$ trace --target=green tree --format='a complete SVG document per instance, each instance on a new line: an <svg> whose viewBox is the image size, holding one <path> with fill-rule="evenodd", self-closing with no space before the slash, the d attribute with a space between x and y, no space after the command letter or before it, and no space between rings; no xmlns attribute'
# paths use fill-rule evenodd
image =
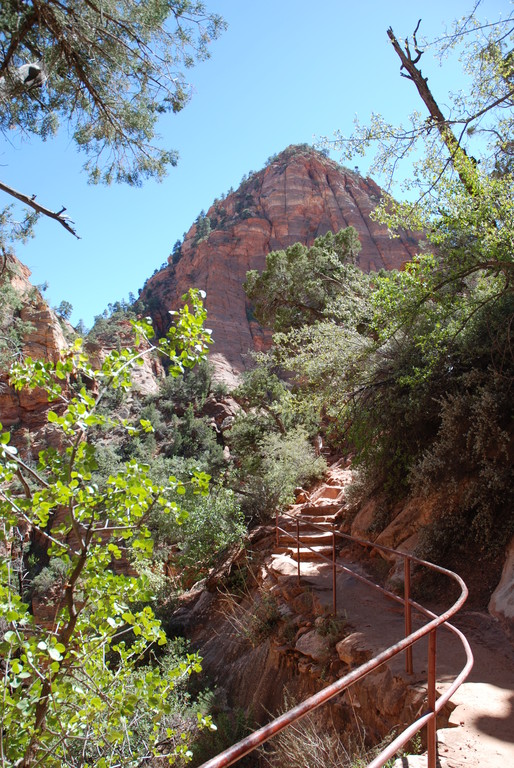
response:
<svg viewBox="0 0 514 768"><path fill-rule="evenodd" d="M210 217L206 216L205 212L202 210L195 221L196 229L195 240L195 244L203 240L208 238L211 231L211 224Z"/></svg>
<svg viewBox="0 0 514 768"><path fill-rule="evenodd" d="M58 316L65 320L69 320L73 311L73 306L69 301L64 300L55 308L55 312L59 315Z"/></svg>
<svg viewBox="0 0 514 768"><path fill-rule="evenodd" d="M0 438L1 573L0 596L2 619L1 651L3 659L0 704L0 751L3 766L138 766L160 755L171 762L187 751L187 744L173 728L171 694L176 678L200 667L196 656L189 656L181 666L161 669L155 650L167 641L151 607L152 593L147 564L153 550L148 517L157 510L180 520L181 512L175 500L186 492L185 484L170 476L162 486L151 481L148 465L132 459L102 480L97 472L96 449L91 440L91 430L100 424L126 430L130 435L153 430L148 420L141 419L138 426L102 414L98 406L107 391L130 388L130 368L155 351L168 356L171 375L177 376L205 356L210 337L203 327L205 314L198 292L190 292L190 303L175 315L175 323L165 338L154 344L151 325L135 322L136 342L133 348L109 352L99 369L92 369L79 341L54 364L29 359L12 367L11 380L17 389L40 386L54 404L47 417L60 447L41 450L37 464L26 463L18 454L5 431ZM46 609L31 610L31 598L36 588L47 595ZM190 481L196 493L206 493L208 477L196 472Z"/></svg>
<svg viewBox="0 0 514 768"><path fill-rule="evenodd" d="M360 243L355 229L350 227L335 234L330 232L316 239L312 248L296 244L286 250L267 255L265 270L260 274L254 271L248 273L245 288L254 305L256 317L274 330L274 345L268 362L260 358L260 365L243 380L243 385L235 394L241 404L267 411L275 420L287 418L290 424L293 409L297 425L302 420L311 435L318 430L320 417L337 419L341 412L341 394L347 387L357 357L363 355L373 342L371 324L373 313L370 302L371 280L357 265ZM289 387L279 381L278 374L289 376Z"/></svg>
<svg viewBox="0 0 514 768"><path fill-rule="evenodd" d="M432 45L442 55L459 48L464 69L471 79L471 86L463 93L454 94L450 117L444 114L419 67L425 45L418 43L417 30L401 47L392 29L388 30L389 39L401 62L401 73L414 84L429 115L413 114L409 128L388 125L377 115L367 127L359 126L350 140L336 139L348 155L362 152L371 145L378 147L373 166L374 170L391 175L402 159L416 148L422 150L407 188L418 192L419 198L399 203L386 194L374 215L389 226L392 232L401 227L415 226L426 233L427 244L423 251L404 272L378 278L374 295L374 327L381 343L407 334L424 356L423 371L428 372L444 360L458 344L458 337L465 334L467 324L484 315L488 306L497 304L505 309L504 323L510 323L505 297L512 293L514 272L512 240L514 229L513 205L514 179L511 166L514 94L513 13L504 20L480 23L476 11L454 23L453 31ZM510 355L509 347L504 347L504 354Z"/></svg>
<svg viewBox="0 0 514 768"><path fill-rule="evenodd" d="M279 431L282 435L286 434L287 427L291 425L293 418L291 392L273 369L273 360L267 355L255 355L256 366L243 373L241 382L232 394L247 416L252 413L261 415L262 432Z"/></svg>
<svg viewBox="0 0 514 768"><path fill-rule="evenodd" d="M334 235L330 232L316 239L313 246L309 248L299 242L283 251L271 252L266 258L266 270L261 274L255 271L248 272L244 287L249 298L254 302L256 318L264 324L271 326L277 331L300 327L319 320L337 317L344 278L349 266L354 265L361 247L356 230L351 226Z"/></svg>
<svg viewBox="0 0 514 768"><path fill-rule="evenodd" d="M136 184L149 177L163 178L167 166L177 164L177 152L158 144L157 122L164 113L180 111L190 98L190 88L184 71L196 61L208 58L208 44L219 35L225 25L219 16L206 10L204 3L197 0L146 0L136 3L126 0L79 1L73 0L5 0L0 11L0 128L5 134L14 128L25 134L35 134L45 139L56 132L60 124L66 125L78 147L87 156L85 167L92 182L121 181ZM0 184L0 189L17 198L37 212L53 217L69 230L74 231L64 211L54 212L42 206L32 197Z"/></svg>
<svg viewBox="0 0 514 768"><path fill-rule="evenodd" d="M171 257L172 255L172 265L176 265L182 256L182 242L178 239L173 246Z"/></svg>

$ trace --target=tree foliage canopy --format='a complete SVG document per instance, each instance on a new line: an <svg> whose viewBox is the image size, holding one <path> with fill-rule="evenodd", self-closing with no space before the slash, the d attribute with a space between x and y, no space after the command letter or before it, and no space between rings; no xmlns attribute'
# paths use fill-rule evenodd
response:
<svg viewBox="0 0 514 768"><path fill-rule="evenodd" d="M136 186L149 177L161 179L170 165L176 165L177 151L163 144L158 134L158 120L166 113L180 111L190 98L191 90L185 71L209 55L208 46L226 26L219 15L209 12L201 0L100 0L5 0L0 7L0 131L4 134L36 135L46 139L57 132L60 126L65 127L86 159L84 167L92 182L125 182ZM0 182L0 189L36 211L57 220L70 232L76 234L63 210L53 211L36 201L35 197L16 190ZM16 225L16 234L24 234L33 222Z"/></svg>
<svg viewBox="0 0 514 768"><path fill-rule="evenodd" d="M349 265L354 265L361 247L356 230L351 226L334 235L331 231L317 238L311 248L298 243L286 249L270 253L266 258L266 268L261 275L256 271L248 272L244 287L248 296L254 303L256 316L262 324L270 325L277 331L300 327L322 319L337 318L340 311L340 297Z"/></svg>
<svg viewBox="0 0 514 768"><path fill-rule="evenodd" d="M153 146L157 121L164 112L178 112L188 100L191 92L183 69L208 56L208 43L220 33L224 24L219 16L207 12L203 3L196 0L155 0L135 3L128 0L77 1L73 0L6 0L0 12L0 130L6 132L15 127L24 133L47 137L56 131L61 122L68 126L76 143L88 156L86 167L93 181L126 181L133 184L148 176L163 176L166 165L176 162L176 152ZM19 68L31 62L42 69L45 81L39 86L20 81Z"/></svg>

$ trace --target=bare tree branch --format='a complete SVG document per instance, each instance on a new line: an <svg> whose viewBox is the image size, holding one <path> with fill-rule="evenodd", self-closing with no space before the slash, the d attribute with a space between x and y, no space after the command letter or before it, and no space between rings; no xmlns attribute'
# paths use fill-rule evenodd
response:
<svg viewBox="0 0 514 768"><path fill-rule="evenodd" d="M42 214L59 222L64 228L78 239L80 239L72 225L74 223L69 217L64 215L66 208L64 207L59 211L55 212L37 203L34 196L30 197L17 191L0 181L0 190L10 195L26 205L32 208L38 213Z"/></svg>

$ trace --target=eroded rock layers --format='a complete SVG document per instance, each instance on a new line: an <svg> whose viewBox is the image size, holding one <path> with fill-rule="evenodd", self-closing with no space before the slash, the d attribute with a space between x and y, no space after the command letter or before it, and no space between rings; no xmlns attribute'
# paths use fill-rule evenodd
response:
<svg viewBox="0 0 514 768"><path fill-rule="evenodd" d="M212 329L215 343L211 356L218 377L231 384L246 365L245 356L249 350L261 348L269 342L269 334L254 321L242 286L248 270L264 268L266 255L272 251L286 248L298 241L308 246L320 235L351 225L358 231L362 246L359 263L364 271L399 268L418 251L418 239L411 233L401 233L399 238L391 238L385 227L369 218L383 193L373 181L341 166L311 148L292 146L281 153L261 171L253 174L223 200L215 201L203 218L191 227L178 253L170 257L168 266L148 280L143 293L160 330L164 330L169 322L168 310L178 305L181 296L191 287L202 289L207 293L208 326Z"/></svg>

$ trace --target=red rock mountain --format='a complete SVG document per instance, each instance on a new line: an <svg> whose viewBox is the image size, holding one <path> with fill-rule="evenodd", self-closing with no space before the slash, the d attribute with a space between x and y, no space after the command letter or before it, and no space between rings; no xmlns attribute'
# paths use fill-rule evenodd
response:
<svg viewBox="0 0 514 768"><path fill-rule="evenodd" d="M199 217L186 235L179 252L169 258L169 264L148 280L142 293L159 330L164 330L169 322L168 310L177 306L181 297L191 286L205 291L208 320L215 343L210 354L218 378L232 384L245 366L245 356L249 350L261 348L269 340L269 336L251 317L250 307L242 286L249 269L263 270L268 252L285 248L297 242L310 246L319 235L351 225L357 230L363 247L358 261L364 271L399 268L418 251L418 238L406 232L395 239L391 239L386 228L369 218L381 197L382 191L373 181L339 165L306 145L290 147L268 162L267 167L243 181L239 189L211 206L204 217Z"/></svg>
<svg viewBox="0 0 514 768"><path fill-rule="evenodd" d="M207 293L208 326L212 328L214 341L211 354L217 378L232 385L245 367L249 350L262 348L270 342L270 334L253 320L250 306L242 287L248 269L263 270L267 253L301 242L309 246L318 235L353 225L359 233L362 246L360 265L364 271L400 267L416 253L418 240L406 232L396 239L390 239L386 228L370 220L369 215L380 199L381 190L372 180L342 167L306 145L290 147L269 162L263 170L253 174L241 184L238 190L219 200L189 230L179 250L169 260L169 265L147 280L142 295L161 333L171 321L167 310L178 307L182 295L191 287L203 289ZM73 333L48 306L39 292L29 282L30 271L9 254L5 267L11 276L9 281L21 300L16 315L29 325L23 343L23 352L35 358L55 360ZM8 384L8 377L0 362L0 420L6 428L16 427L16 442L20 446L26 442L38 448L37 433L42 443L49 440L46 413L48 406L45 394L37 391L17 393ZM144 392L155 387L156 371L148 370L139 386ZM0 318L0 332L13 321L7 310Z"/></svg>

